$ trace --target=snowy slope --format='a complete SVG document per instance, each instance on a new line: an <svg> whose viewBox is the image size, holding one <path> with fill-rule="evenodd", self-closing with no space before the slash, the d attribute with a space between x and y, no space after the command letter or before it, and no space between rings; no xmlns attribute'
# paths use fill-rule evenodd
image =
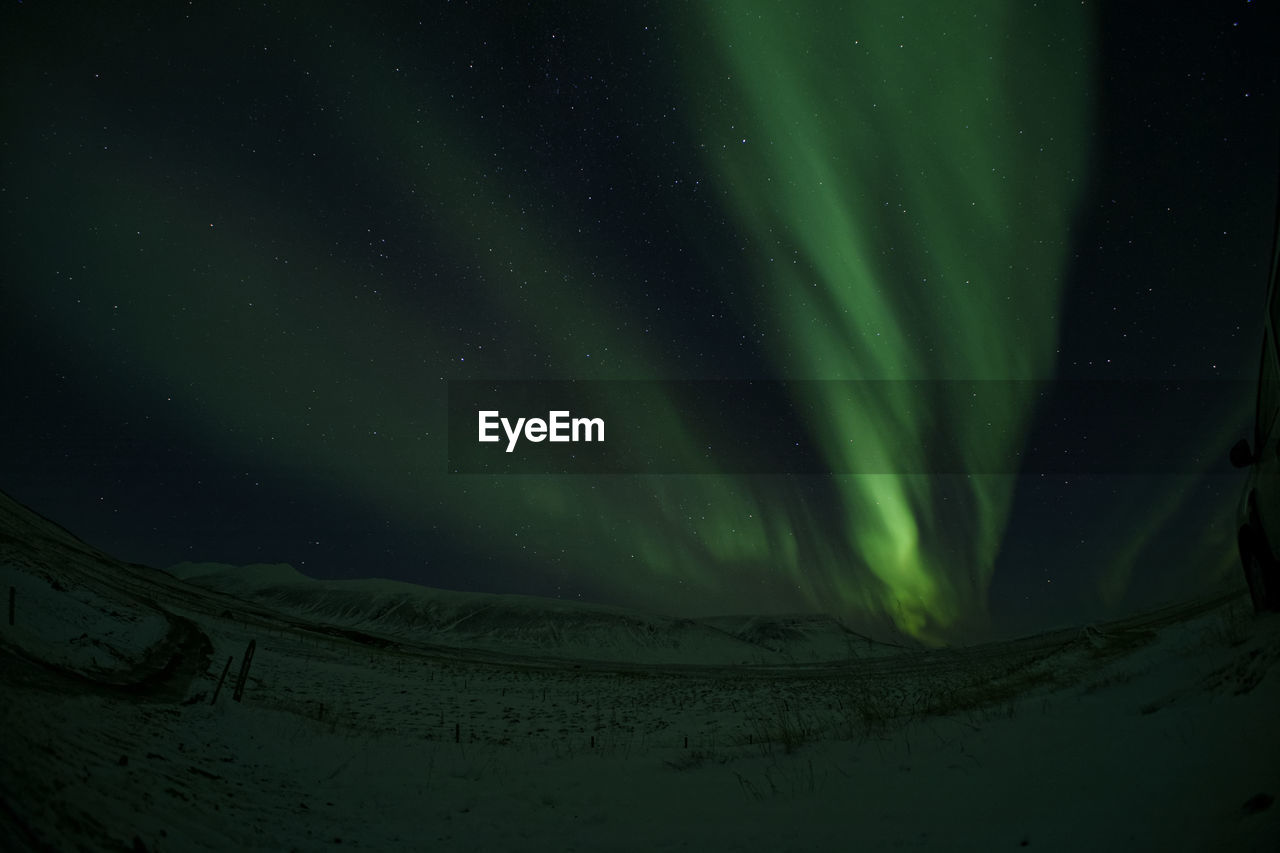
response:
<svg viewBox="0 0 1280 853"><path fill-rule="evenodd" d="M20 604L20 616L5 634L5 641L28 656L82 672L103 675L113 670L136 664L150 648L164 637L168 624L160 611L126 606L83 585L69 588L51 576L23 570L12 564L0 564L0 589L5 591L7 608L8 589L12 588L15 596L15 612Z"/></svg>
<svg viewBox="0 0 1280 853"><path fill-rule="evenodd" d="M902 648L879 643L845 629L838 621L826 616L772 617L729 617L695 620L650 615L619 608L527 596L460 593L382 579L323 581L309 579L286 564L235 567L210 563L182 563L167 570L177 578L320 623L357 629L368 633L447 646L484 649L497 652L588 661L652 664L711 665L735 664L778 665L834 661L902 652Z"/></svg>
<svg viewBox="0 0 1280 853"><path fill-rule="evenodd" d="M800 663L825 662L894 655L916 648L905 641L900 644L881 642L849 629L835 618L824 614L798 614L794 615L760 615L704 617L700 622L720 629L745 642L776 652L790 661Z"/></svg>

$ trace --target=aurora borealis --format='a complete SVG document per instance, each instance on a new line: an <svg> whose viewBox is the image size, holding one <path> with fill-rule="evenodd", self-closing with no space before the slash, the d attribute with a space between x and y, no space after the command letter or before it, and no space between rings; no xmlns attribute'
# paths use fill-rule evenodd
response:
<svg viewBox="0 0 1280 853"><path fill-rule="evenodd" d="M828 379L1037 379L1052 376L1056 321L1069 228L1087 172L1092 53L1085 10L1019 12L1017 4L990 3L917 18L888 5L849 8L825 21L821 31L786 7L765 3L721 8L707 26L718 38L720 67L733 84L722 110L708 102L703 120L742 135L711 154L743 229L763 248L753 256L770 311L780 319L783 336L772 339L771 355L784 375ZM839 531L850 554L832 563L863 562L879 583L879 606L897 605L899 619L910 633L948 628L967 611L980 610L1013 492L1013 479L984 476L966 479L946 507L937 501L931 477L843 477L838 484ZM1023 443L1031 401L1014 396L1023 385L993 385L1004 393L968 411L962 399L914 399L905 393L894 407L845 399L820 400L822 445L838 455L889 444L892 455L910 454L925 443L920 433L944 422L981 472L985 449ZM960 518L971 534L964 546L943 557L931 520L943 512Z"/></svg>
<svg viewBox="0 0 1280 853"><path fill-rule="evenodd" d="M1136 604L1229 576L1235 482L1218 472L1251 404L1205 417L1202 479L1181 461L1173 478L1077 478L1068 482L990 473L990 461L1049 429L1023 382L991 382L987 399L902 382L890 405L851 398L822 383L802 404L804 437L836 471L858 470L857 453L889 455L918 473L924 433L944 429L972 466L968 474L456 476L445 469L445 399L449 380L981 380L1253 378L1275 180L1275 70L1264 56L1274 22L1247 2L1180 23L1077 5L976 2L942 12L878 3L826 9L752 2L592 8L358 10L324 6L304 19L278 8L71 12L18 6L5 12L4 252L6 417L0 486L120 557L164 565L184 559L287 562L320 576L389 576L442 587L577 597L675 613L827 611L864 628L943 642ZM646 413L655 444L676 459L702 459L710 442L673 397ZM1141 570L1173 551L1188 564L1148 587ZM1196 518L1194 543L1169 535Z"/></svg>

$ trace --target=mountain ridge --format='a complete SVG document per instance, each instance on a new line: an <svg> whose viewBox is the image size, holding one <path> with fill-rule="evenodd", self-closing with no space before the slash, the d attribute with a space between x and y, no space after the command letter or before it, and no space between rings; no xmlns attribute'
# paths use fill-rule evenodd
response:
<svg viewBox="0 0 1280 853"><path fill-rule="evenodd" d="M896 654L907 648L877 641L852 631L831 616L818 614L752 615L688 618L645 613L616 606L514 594L459 592L386 579L316 580L287 564L237 565L183 562L165 570L184 581L322 623L411 640L521 654L550 655L601 662L742 664L771 665L819 663Z"/></svg>

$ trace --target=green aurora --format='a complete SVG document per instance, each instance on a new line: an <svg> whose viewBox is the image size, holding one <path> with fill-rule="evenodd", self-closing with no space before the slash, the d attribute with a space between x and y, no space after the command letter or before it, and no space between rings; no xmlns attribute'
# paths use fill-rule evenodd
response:
<svg viewBox="0 0 1280 853"><path fill-rule="evenodd" d="M1060 297L1072 218L1087 180L1091 67L1088 18L1080 7L1044 9L1000 1L934 9L865 3L829 11L821 27L786 5L762 2L719 4L704 25L716 45L698 75L726 82L706 99L700 112L705 135L724 139L707 151L728 197L727 207L752 237L763 300L784 322L772 352L781 376L826 379L1039 379L1053 376ZM893 611L901 627L919 637L938 638L957 623L981 613L1012 498L1015 478L979 474L952 483L944 503L936 477L883 475L840 478L841 535L880 582L872 605ZM910 454L923 444L923 430L950 429L975 473L994 469L983 462L1023 443L1032 411L1025 385L994 383L989 399L911 399L905 392L890 410L836 397L818 401L829 417L814 425L836 470L858 470L857 454ZM968 533L962 548L943 553L942 516ZM865 607L870 603L845 587L839 600Z"/></svg>

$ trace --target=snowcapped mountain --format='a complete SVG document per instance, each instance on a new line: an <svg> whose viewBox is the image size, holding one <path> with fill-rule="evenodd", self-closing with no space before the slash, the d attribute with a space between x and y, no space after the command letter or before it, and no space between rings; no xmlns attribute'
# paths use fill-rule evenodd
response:
<svg viewBox="0 0 1280 853"><path fill-rule="evenodd" d="M718 665L722 664L777 665L827 662L896 653L902 649L858 635L829 616L757 616L692 619L646 614L621 608L529 596L456 592L382 579L313 580L286 564L258 564L238 567L214 563L181 563L167 570L173 577L316 623L358 630L375 636L518 655L590 661L643 664Z"/></svg>

